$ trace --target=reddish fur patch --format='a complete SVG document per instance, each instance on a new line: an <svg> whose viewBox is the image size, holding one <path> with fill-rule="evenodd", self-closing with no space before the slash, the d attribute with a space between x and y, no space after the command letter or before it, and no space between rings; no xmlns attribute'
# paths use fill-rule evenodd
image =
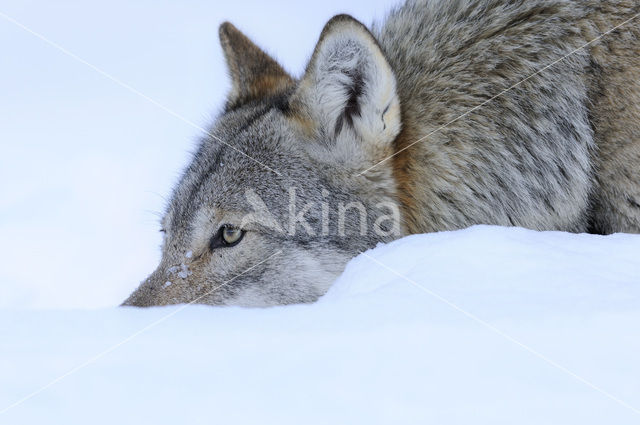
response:
<svg viewBox="0 0 640 425"><path fill-rule="evenodd" d="M252 98L266 97L276 95L284 91L294 83L288 75L278 74L272 74L270 75L263 75L251 81L251 85L248 90Z"/></svg>
<svg viewBox="0 0 640 425"><path fill-rule="evenodd" d="M409 126L404 126L399 134L394 141L394 150L397 154L392 157L392 172L398 188L398 198L400 202L404 221L409 233L415 233L419 231L418 218L419 213L416 200L413 173L415 169L414 162L411 155L412 148L403 149L411 144L417 139L413 134Z"/></svg>

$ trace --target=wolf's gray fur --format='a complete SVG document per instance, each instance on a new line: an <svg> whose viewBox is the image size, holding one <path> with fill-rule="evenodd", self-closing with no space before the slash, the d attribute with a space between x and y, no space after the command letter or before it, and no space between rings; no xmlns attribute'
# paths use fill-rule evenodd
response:
<svg viewBox="0 0 640 425"><path fill-rule="evenodd" d="M174 192L162 224L166 233L160 266L123 304L142 306L189 302L259 306L312 301L324 293L349 259L364 250L406 234L456 229L483 223L546 230L640 233L640 25L635 20L579 50L593 39L640 12L637 0L429 0L407 2L370 30L348 15L335 16L325 27L304 75L296 80L229 23L222 24L219 34L232 79L232 91L211 132L227 144L205 137ZM225 226L244 232L241 241L228 244L219 238ZM384 209L398 211L399 220L362 220L361 213L381 216ZM264 212L257 220L256 205ZM556 60L550 69L535 73Z"/></svg>

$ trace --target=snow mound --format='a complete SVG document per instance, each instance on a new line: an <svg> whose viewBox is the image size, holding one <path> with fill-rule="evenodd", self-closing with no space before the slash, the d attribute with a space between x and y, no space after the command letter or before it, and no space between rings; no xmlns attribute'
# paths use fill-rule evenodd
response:
<svg viewBox="0 0 640 425"><path fill-rule="evenodd" d="M412 236L369 251L352 260L330 291L316 303L263 309L215 308L200 306L143 309L119 308L90 311L0 311L0 411L72 370L65 378L0 414L0 423L20 424L207 423L349 424L353 423L538 424L636 424L640 419L640 235L595 236L480 226L461 231Z"/></svg>
<svg viewBox="0 0 640 425"><path fill-rule="evenodd" d="M547 312L592 314L597 311L612 310L637 310L640 306L640 236L623 234L604 236L558 232L537 232L519 228L504 228L492 226L475 226L466 230L410 236L367 252L352 260L323 300L332 302L354 298L391 299L401 297L412 299L418 296L438 296L458 302L479 313L500 317L529 312L538 314Z"/></svg>

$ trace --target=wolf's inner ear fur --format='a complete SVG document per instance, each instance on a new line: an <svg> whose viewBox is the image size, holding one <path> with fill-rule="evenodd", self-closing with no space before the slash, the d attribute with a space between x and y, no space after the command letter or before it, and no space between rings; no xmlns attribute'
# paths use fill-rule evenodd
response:
<svg viewBox="0 0 640 425"><path fill-rule="evenodd" d="M227 100L227 109L231 109L252 100L275 95L285 90L293 84L293 80L276 61L258 47L233 25L226 21L219 27L219 36L232 82L232 88Z"/></svg>
<svg viewBox="0 0 640 425"><path fill-rule="evenodd" d="M338 15L331 19L325 26L292 102L304 110L313 126L317 136L323 138L326 142L347 143L356 139L362 147L363 143L371 154L385 150L398 134L401 126L399 101L396 91L396 82L394 74L374 37L364 25L348 15Z"/></svg>

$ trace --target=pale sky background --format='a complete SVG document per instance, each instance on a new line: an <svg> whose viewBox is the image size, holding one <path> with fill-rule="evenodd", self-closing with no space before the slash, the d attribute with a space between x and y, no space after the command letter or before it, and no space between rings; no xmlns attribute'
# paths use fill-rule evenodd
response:
<svg viewBox="0 0 640 425"><path fill-rule="evenodd" d="M0 15L0 308L94 308L118 305L155 267L160 255L159 213L163 211L165 201L196 144L200 131L58 50ZM13 19L196 124L205 128L221 107L229 85L217 34L218 24L230 20L298 77L302 73L324 23L334 14L349 13L366 24L383 17L397 1L383 0L305 2L295 1L110 1L18 1L0 1L0 13Z"/></svg>

